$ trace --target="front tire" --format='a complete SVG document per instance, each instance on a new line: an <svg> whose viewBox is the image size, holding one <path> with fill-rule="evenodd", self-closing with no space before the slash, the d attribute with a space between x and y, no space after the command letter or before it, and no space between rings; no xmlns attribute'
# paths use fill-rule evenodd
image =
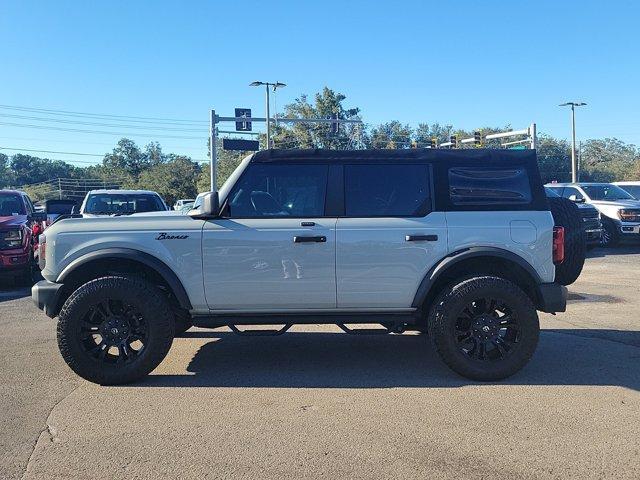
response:
<svg viewBox="0 0 640 480"><path fill-rule="evenodd" d="M503 379L512 375L524 367L535 351L539 335L539 323L536 310L529 297L517 286L506 279L489 276L468 279L454 285L441 293L432 306L429 317L429 334L442 360L455 372L469 379L483 381L493 381Z"/></svg>
<svg viewBox="0 0 640 480"><path fill-rule="evenodd" d="M601 242L602 246L608 248L612 248L618 246L620 241L620 234L617 227L613 221L603 219L603 229Z"/></svg>
<svg viewBox="0 0 640 480"><path fill-rule="evenodd" d="M99 384L110 385L129 383L141 379L158 366L170 349L174 334L174 318L165 296L151 284L141 279L116 276L97 278L81 286L67 299L60 312L57 330L58 345L63 358L73 371L86 380Z"/></svg>

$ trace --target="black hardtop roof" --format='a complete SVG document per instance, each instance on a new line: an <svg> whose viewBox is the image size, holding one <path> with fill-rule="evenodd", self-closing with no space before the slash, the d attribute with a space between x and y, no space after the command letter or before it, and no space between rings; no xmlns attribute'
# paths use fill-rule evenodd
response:
<svg viewBox="0 0 640 480"><path fill-rule="evenodd" d="M384 162L388 161L423 162L464 163L472 162L482 166L488 164L510 165L537 162L535 150L478 149L387 149L365 150L337 150L315 149L270 149L257 152L251 157L251 163L263 163L301 161L337 163Z"/></svg>

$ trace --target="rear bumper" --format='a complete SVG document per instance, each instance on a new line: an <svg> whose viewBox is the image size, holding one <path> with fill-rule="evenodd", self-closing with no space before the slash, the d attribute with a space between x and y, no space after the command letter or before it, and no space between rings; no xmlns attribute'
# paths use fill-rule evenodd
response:
<svg viewBox="0 0 640 480"><path fill-rule="evenodd" d="M538 285L540 303L538 306L538 310L548 313L565 312L567 303L568 289L564 286L557 283L544 283Z"/></svg>
<svg viewBox="0 0 640 480"><path fill-rule="evenodd" d="M38 308L44 311L46 315L52 318L58 314L60 293L63 284L60 284L44 280L35 284L32 288L32 300Z"/></svg>

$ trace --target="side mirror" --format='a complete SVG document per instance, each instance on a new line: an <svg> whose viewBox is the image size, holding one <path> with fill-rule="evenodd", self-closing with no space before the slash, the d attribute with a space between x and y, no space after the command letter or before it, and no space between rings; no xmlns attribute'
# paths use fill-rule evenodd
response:
<svg viewBox="0 0 640 480"><path fill-rule="evenodd" d="M578 197L574 194L573 194L569 196L568 199L576 203L584 203L585 201L586 200L582 197Z"/></svg>
<svg viewBox="0 0 640 480"><path fill-rule="evenodd" d="M217 191L215 192L210 192L204 195L201 202L199 202L186 214L191 217L198 219L210 219L219 218L219 212L220 208L219 201L219 195Z"/></svg>

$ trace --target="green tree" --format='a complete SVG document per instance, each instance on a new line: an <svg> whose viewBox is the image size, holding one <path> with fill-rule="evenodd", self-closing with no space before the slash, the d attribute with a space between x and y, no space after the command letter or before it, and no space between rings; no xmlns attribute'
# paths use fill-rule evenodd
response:
<svg viewBox="0 0 640 480"><path fill-rule="evenodd" d="M397 149L410 148L411 146L413 131L409 125L404 125L395 120L390 122L382 124L372 129L368 139L367 147L375 149Z"/></svg>
<svg viewBox="0 0 640 480"><path fill-rule="evenodd" d="M186 198L194 198L197 194L196 183L201 171L200 165L189 158L184 156L171 155L165 162L159 163L144 170L140 175L137 187L141 189L153 190L158 193L164 198L168 205L172 205L177 199Z"/></svg>
<svg viewBox="0 0 640 480"><path fill-rule="evenodd" d="M299 123L289 124L282 122L276 126L272 135L274 146L278 148L310 148L343 149L357 147L362 141L363 127L357 124L348 124L339 126L337 133L332 133L332 125L325 123ZM337 115L339 119L359 119L359 108L345 108L344 103L347 97L324 86L322 92L315 94L313 103L310 102L307 95L302 95L292 103L284 107L284 118L299 118L322 119L330 118Z"/></svg>

